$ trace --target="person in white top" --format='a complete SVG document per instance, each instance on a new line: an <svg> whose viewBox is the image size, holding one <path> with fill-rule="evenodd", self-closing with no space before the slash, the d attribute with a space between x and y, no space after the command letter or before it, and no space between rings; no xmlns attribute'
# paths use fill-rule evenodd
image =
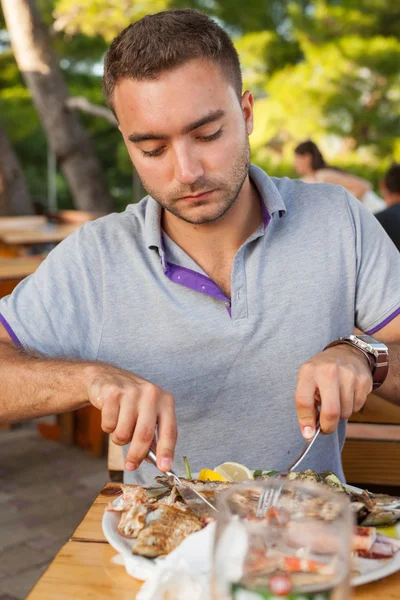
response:
<svg viewBox="0 0 400 600"><path fill-rule="evenodd" d="M372 189L371 183L365 179L346 172L341 169L327 165L321 152L316 144L310 140L300 143L295 149L294 158L294 167L297 173L301 176L302 180L311 183L330 183L340 185L347 189L351 194L357 198L373 213L379 212L385 208L385 203Z"/></svg>

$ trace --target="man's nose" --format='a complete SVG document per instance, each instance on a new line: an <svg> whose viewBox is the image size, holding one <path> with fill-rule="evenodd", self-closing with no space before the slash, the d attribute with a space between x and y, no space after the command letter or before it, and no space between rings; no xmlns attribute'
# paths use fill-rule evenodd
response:
<svg viewBox="0 0 400 600"><path fill-rule="evenodd" d="M189 148L181 148L176 151L175 156L174 174L176 180L183 184L189 185L194 183L204 175L204 172L202 164L199 158L193 150L191 153Z"/></svg>

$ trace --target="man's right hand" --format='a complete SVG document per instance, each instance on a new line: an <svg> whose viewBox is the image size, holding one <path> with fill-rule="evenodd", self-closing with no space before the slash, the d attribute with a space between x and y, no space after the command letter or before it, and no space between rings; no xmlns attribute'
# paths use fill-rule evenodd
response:
<svg viewBox="0 0 400 600"><path fill-rule="evenodd" d="M125 465L128 470L136 470L146 456L147 452L155 438L156 430L158 435L157 450L157 466L163 472L171 469L177 437L177 429L173 396L162 389L135 374L107 364L86 366L85 375L85 382L89 400L102 414L102 430L111 434L112 441L120 446L130 443Z"/></svg>

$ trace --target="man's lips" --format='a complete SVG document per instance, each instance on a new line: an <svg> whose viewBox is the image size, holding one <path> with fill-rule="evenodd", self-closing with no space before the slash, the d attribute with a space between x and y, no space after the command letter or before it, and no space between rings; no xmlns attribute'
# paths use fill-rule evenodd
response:
<svg viewBox="0 0 400 600"><path fill-rule="evenodd" d="M208 190L210 191L203 192L199 194L194 195L190 195L180 198L183 200L190 202L194 202L199 201L203 199L205 199L211 195L215 190Z"/></svg>

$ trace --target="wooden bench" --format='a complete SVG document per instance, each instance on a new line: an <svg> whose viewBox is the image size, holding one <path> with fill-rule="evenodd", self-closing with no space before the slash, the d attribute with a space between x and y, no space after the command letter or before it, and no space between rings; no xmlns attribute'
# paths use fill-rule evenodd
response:
<svg viewBox="0 0 400 600"><path fill-rule="evenodd" d="M392 404L371 393L363 410L351 417L347 429L346 441L342 454L343 467L348 482L362 487L369 486L388 486L397 488L400 494L400 407Z"/></svg>
<svg viewBox="0 0 400 600"><path fill-rule="evenodd" d="M122 482L123 480L124 465L123 452L123 448L113 443L109 435L108 441L108 445L107 466L110 478L111 481L118 482Z"/></svg>

